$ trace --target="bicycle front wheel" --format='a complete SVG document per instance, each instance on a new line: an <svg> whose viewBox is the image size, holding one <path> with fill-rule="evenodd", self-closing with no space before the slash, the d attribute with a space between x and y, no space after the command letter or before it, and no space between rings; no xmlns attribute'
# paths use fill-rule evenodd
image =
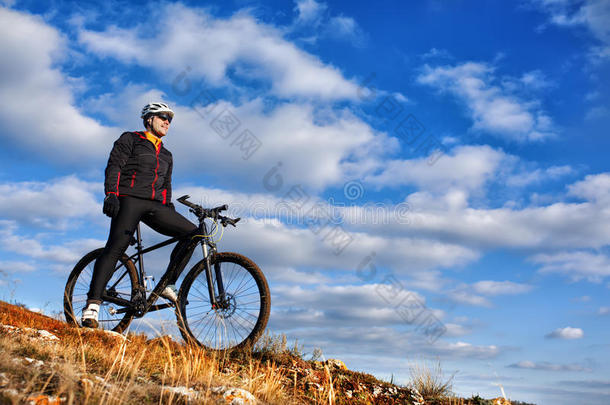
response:
<svg viewBox="0 0 610 405"><path fill-rule="evenodd" d="M244 347L250 347L258 340L265 328L270 314L270 295L267 282L262 272L255 263L246 257L236 253L223 252L215 254L211 261L211 273L218 306L213 308L210 300L204 260L197 263L186 276L179 293L179 304L176 310L179 328L185 340L213 350L225 350ZM219 266L225 292L223 301L218 292L218 283L215 272Z"/></svg>
<svg viewBox="0 0 610 405"><path fill-rule="evenodd" d="M85 306L93 272L95 262L104 249L100 248L87 254L76 264L67 281L64 293L64 314L68 323L76 326L80 326L82 311ZM104 290L104 296L114 297L125 300L130 301L137 291L138 281L137 271L134 264L125 254L118 261L113 273ZM105 330L110 330L121 333L127 328L133 317L125 308L103 300L100 306L99 319L99 327Z"/></svg>

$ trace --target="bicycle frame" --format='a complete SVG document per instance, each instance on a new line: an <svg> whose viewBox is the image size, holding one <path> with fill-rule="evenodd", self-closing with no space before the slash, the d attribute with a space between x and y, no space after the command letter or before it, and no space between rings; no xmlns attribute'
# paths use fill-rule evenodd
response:
<svg viewBox="0 0 610 405"><path fill-rule="evenodd" d="M122 313L132 311L136 317L143 317L146 313L172 307L173 303L155 305L156 300L160 297L161 291L167 287L169 280L178 278L182 273L197 246L201 243L205 264L205 269L209 295L212 308L218 307L218 301L224 304L224 288L219 266L215 266L216 281L220 300L216 299L213 280L210 265L212 254L216 252L216 246L207 234L207 227L204 221L200 221L199 227L193 233L180 237L174 237L144 249L142 246L140 225L137 226L135 242L136 252L127 258L138 265L138 284L143 294L138 296L144 298L145 302L138 302L138 297L136 302L109 295L107 291L111 290L122 280L126 273L121 276L112 286L107 286L102 297L104 301L123 306L115 312ZM191 240L183 246L170 261L166 270L146 299L145 275L143 255L150 252L187 238ZM143 308L138 309L138 304L143 304Z"/></svg>

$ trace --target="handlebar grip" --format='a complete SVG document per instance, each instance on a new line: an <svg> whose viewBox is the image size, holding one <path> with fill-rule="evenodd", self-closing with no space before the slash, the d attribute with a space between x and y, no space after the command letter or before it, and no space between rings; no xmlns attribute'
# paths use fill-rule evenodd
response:
<svg viewBox="0 0 610 405"><path fill-rule="evenodd" d="M189 207L194 209L198 208L198 206L188 201L189 195L183 195L177 199L177 201Z"/></svg>
<svg viewBox="0 0 610 405"><path fill-rule="evenodd" d="M228 205L227 204L223 204L225 205L222 205L212 209L212 211L214 211L219 212L224 211L228 209Z"/></svg>

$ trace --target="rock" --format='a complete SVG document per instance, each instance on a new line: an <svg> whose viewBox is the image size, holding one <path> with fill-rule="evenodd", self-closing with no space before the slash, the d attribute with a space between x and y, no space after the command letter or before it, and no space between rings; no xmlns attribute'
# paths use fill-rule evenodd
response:
<svg viewBox="0 0 610 405"><path fill-rule="evenodd" d="M4 389L0 391L0 393L4 396L13 399L15 402L22 397L20 395L19 393L16 389L8 388L10 389Z"/></svg>
<svg viewBox="0 0 610 405"><path fill-rule="evenodd" d="M411 390L411 397L415 404L425 405L425 401L423 397L419 392L417 389L413 388Z"/></svg>
<svg viewBox="0 0 610 405"><path fill-rule="evenodd" d="M248 391L243 389L223 386L220 386L211 388L211 391L222 395L228 405L255 405L257 402L256 398Z"/></svg>
<svg viewBox="0 0 610 405"><path fill-rule="evenodd" d="M34 329L30 328L20 328L9 325L0 324L0 329L10 334L18 334L22 335L39 340L46 341L59 341L59 338L51 333L45 330Z"/></svg>
<svg viewBox="0 0 610 405"><path fill-rule="evenodd" d="M0 373L0 388L7 386L9 384L9 380L5 373Z"/></svg>
<svg viewBox="0 0 610 405"><path fill-rule="evenodd" d="M106 335L112 338L116 338L116 340L120 340L122 342L128 340L126 336L120 333L109 330L99 329L86 328L82 328L81 327L80 332L84 334L102 332Z"/></svg>
<svg viewBox="0 0 610 405"><path fill-rule="evenodd" d="M315 382L307 382L307 385L308 389L313 389L319 391L323 391L323 387L319 384Z"/></svg>
<svg viewBox="0 0 610 405"><path fill-rule="evenodd" d="M101 377L96 375L94 378L97 382L101 384L107 389L111 388L112 386L112 384L111 384L105 380L105 379Z"/></svg>
<svg viewBox="0 0 610 405"><path fill-rule="evenodd" d="M81 378L79 381L79 383L82 387L86 389L90 389L93 388L94 384L90 379L86 378Z"/></svg>
<svg viewBox="0 0 610 405"><path fill-rule="evenodd" d="M323 370L324 368L324 363L320 361L313 361L312 366L313 369L316 370Z"/></svg>
<svg viewBox="0 0 610 405"><path fill-rule="evenodd" d="M20 328L19 328L9 325L0 324L0 329L1 329L8 333L15 333L20 331Z"/></svg>
<svg viewBox="0 0 610 405"><path fill-rule="evenodd" d="M112 331L113 330L104 330L105 333L124 341L125 340L128 338L124 335L120 333Z"/></svg>
<svg viewBox="0 0 610 405"><path fill-rule="evenodd" d="M59 341L60 339L58 337L51 333L45 330L36 330L36 331L40 337L44 340L52 341L56 340Z"/></svg>
<svg viewBox="0 0 610 405"><path fill-rule="evenodd" d="M40 360L33 359L28 357L25 357L24 359L27 363L32 365L37 368L38 368L44 365L44 362Z"/></svg>
<svg viewBox="0 0 610 405"><path fill-rule="evenodd" d="M337 370L347 370L345 363L338 359L327 359L325 363L328 367L330 371Z"/></svg>
<svg viewBox="0 0 610 405"><path fill-rule="evenodd" d="M40 394L40 395L28 397L26 400L26 404L31 405L60 405L61 403L66 401L66 397L57 397Z"/></svg>
<svg viewBox="0 0 610 405"><path fill-rule="evenodd" d="M178 386L180 387L163 387L163 391L169 391L175 394L181 395L186 401L186 402L190 402L194 400L199 394L199 391L194 390L194 389L183 386Z"/></svg>

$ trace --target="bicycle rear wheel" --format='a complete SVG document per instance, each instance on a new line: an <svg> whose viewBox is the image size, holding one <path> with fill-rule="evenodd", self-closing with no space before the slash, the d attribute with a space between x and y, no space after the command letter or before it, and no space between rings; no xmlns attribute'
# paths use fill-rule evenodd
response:
<svg viewBox="0 0 610 405"><path fill-rule="evenodd" d="M204 261L197 263L186 276L179 293L179 304L176 310L179 328L185 340L213 350L224 350L252 346L258 339L265 329L270 314L270 295L267 282L262 272L254 262L242 255L236 253L225 252L215 254L211 262L214 290L219 301L215 268L220 265L226 300L218 307L213 309L210 301Z"/></svg>
<svg viewBox="0 0 610 405"><path fill-rule="evenodd" d="M82 311L85 306L92 277L94 264L104 249L100 248L87 254L76 264L67 281L64 293L64 314L68 323L77 326L81 326ZM104 294L130 301L137 291L138 281L137 271L133 263L125 254L118 261L114 271L104 290ZM121 333L127 328L133 318L129 312L118 313L114 312L122 307L104 300L100 306L99 319L99 327L105 330L110 330Z"/></svg>

